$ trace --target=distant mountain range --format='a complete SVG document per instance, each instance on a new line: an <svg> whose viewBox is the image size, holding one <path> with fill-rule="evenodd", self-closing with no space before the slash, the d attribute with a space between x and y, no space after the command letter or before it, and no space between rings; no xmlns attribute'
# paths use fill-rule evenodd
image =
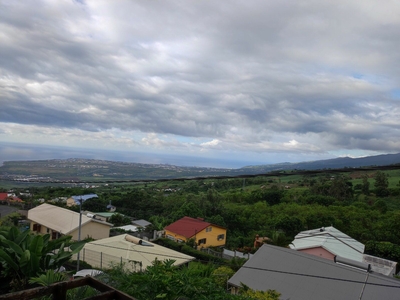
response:
<svg viewBox="0 0 400 300"><path fill-rule="evenodd" d="M280 170L291 170L295 169L300 170L315 170L332 169L351 168L355 168L371 166L383 166L396 164L400 164L400 153L395 154L391 154L372 156L358 158L342 157L333 159L313 161L296 163L283 163L266 165L252 166L247 166L240 169L247 170L256 170L261 173Z"/></svg>
<svg viewBox="0 0 400 300"><path fill-rule="evenodd" d="M69 159L38 160L32 161L6 161L0 168L0 180L14 180L26 182L36 181L47 182L59 182L106 181L119 180L123 181L128 180L146 180L203 177L217 177L250 175L263 174L271 172L295 170L301 171L324 170L328 170L348 168L356 168L395 165L400 164L400 153L356 158L351 158L347 157L315 161L296 163L282 163L266 165L247 166L239 169L208 168L200 167L183 167L165 164L151 164L131 163L79 158Z"/></svg>

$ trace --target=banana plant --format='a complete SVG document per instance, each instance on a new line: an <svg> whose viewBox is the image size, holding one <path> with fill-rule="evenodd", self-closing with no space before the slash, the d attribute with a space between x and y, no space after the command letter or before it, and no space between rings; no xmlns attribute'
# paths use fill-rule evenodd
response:
<svg viewBox="0 0 400 300"><path fill-rule="evenodd" d="M2 278L8 280L13 290L18 290L24 288L27 284L30 278L39 276L49 270L56 270L66 262L71 259L72 255L80 251L84 247L84 242L75 243L71 244L71 236L64 236L55 240L50 240L50 234L40 235L35 235L28 230L21 233L16 227L12 227L9 231L0 229L0 252L1 274Z"/></svg>

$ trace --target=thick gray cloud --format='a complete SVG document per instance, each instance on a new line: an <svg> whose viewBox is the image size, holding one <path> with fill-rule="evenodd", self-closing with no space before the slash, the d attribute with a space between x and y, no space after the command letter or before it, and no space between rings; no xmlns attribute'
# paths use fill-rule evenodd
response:
<svg viewBox="0 0 400 300"><path fill-rule="evenodd" d="M192 1L110 1L39 1L29 2L1 1L0 6L0 119L3 129L0 135L10 142L23 142L36 136L36 143L45 143L45 136L58 136L58 143L85 143L107 149L129 147L142 151L189 152L194 155L226 155L232 151L250 156L254 153L284 153L293 160L301 160L311 153L327 155L399 152L400 110L400 52L400 4L390 0L383 5L378 0L356 1L236 1L228 2Z"/></svg>

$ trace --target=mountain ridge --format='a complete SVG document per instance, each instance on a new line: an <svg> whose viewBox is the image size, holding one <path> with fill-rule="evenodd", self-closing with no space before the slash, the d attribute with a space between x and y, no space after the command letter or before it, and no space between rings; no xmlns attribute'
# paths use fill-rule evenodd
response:
<svg viewBox="0 0 400 300"><path fill-rule="evenodd" d="M77 158L23 161L5 161L0 168L0 179L24 181L32 181L40 179L40 181L55 181L72 182L88 180L126 180L130 179L139 180L171 179L182 178L206 177L221 176L239 176L263 174L271 172L301 170L309 171L314 170L328 170L348 168L358 168L376 166L384 166L400 164L400 153L395 154L386 154L359 158L341 157L325 160L294 163L281 163L265 165L259 165L247 166L235 169L206 167L195 167L179 166L168 164L151 164L128 162L122 162L105 160Z"/></svg>

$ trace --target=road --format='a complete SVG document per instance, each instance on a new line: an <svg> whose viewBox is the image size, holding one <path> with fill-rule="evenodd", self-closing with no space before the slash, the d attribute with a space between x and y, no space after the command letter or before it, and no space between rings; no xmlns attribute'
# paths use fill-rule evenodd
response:
<svg viewBox="0 0 400 300"><path fill-rule="evenodd" d="M0 217L3 217L12 213L13 212L18 210L19 208L11 206L5 205L1 205L0 203Z"/></svg>

